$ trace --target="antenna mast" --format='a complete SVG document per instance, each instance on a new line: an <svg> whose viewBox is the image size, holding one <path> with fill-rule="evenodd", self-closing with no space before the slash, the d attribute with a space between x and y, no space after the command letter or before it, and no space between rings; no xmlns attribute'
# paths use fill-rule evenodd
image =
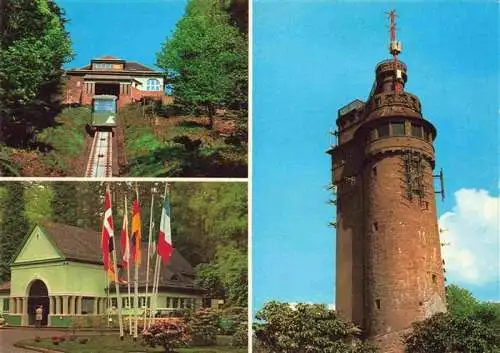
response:
<svg viewBox="0 0 500 353"><path fill-rule="evenodd" d="M397 67L398 58L398 54L401 53L402 47L401 42L396 39L396 10L391 10L388 14L390 21L390 38L389 51L393 56L394 67L395 79L395 92L402 92L402 86L401 82L403 78L402 77L402 72Z"/></svg>

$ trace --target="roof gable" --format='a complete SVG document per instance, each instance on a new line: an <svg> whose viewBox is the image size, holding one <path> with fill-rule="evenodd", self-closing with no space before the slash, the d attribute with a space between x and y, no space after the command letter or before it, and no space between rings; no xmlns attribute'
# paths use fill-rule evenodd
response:
<svg viewBox="0 0 500 353"><path fill-rule="evenodd" d="M76 261L102 264L102 255L100 246L101 238L100 233L96 231L58 223L50 222L42 222L41 227L48 235L59 250L66 260L76 260Z"/></svg>
<svg viewBox="0 0 500 353"><path fill-rule="evenodd" d="M56 246L46 234L41 227L35 226L29 235L25 239L17 254L13 260L12 264L18 264L35 261L63 259L63 256Z"/></svg>

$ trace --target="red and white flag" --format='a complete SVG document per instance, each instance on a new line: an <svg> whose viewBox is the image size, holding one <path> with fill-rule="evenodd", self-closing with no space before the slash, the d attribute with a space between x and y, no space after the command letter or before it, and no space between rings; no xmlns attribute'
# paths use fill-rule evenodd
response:
<svg viewBox="0 0 500 353"><path fill-rule="evenodd" d="M105 204L105 210L102 230L101 237L101 245L103 260L104 269L108 274L113 281L115 276L113 266L111 259L111 254L113 250L113 238L114 234L112 214L111 196L110 194L109 185L106 189Z"/></svg>
<svg viewBox="0 0 500 353"><path fill-rule="evenodd" d="M159 236L158 235L157 250L158 254L162 259L163 264L166 265L171 257L173 250L172 240L171 235L170 212L170 206L168 198L169 197L165 197L161 216Z"/></svg>
<svg viewBox="0 0 500 353"><path fill-rule="evenodd" d="M121 239L122 259L122 267L126 269L129 265L130 259L130 241L128 231L128 219L127 214L128 213L124 212L123 227L122 225L121 235Z"/></svg>

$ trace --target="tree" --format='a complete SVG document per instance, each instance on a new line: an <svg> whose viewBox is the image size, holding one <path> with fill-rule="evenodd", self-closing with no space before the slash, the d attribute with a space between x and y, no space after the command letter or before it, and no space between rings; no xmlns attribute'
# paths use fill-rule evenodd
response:
<svg viewBox="0 0 500 353"><path fill-rule="evenodd" d="M471 292L465 289L453 284L446 287L446 295L448 311L455 317L466 317L471 315L481 303L478 300L474 298Z"/></svg>
<svg viewBox="0 0 500 353"><path fill-rule="evenodd" d="M57 181L51 184L53 192L53 197L51 201L51 206L53 215L52 220L56 222L76 226L78 223L77 209L78 203L77 197L78 191L78 186L73 182L61 182ZM84 187L83 183L80 187Z"/></svg>
<svg viewBox="0 0 500 353"><path fill-rule="evenodd" d="M500 352L500 305L493 303L483 303L474 298L471 292L456 285L450 285L446 287L448 313L439 313L423 321L414 323L412 331L404 337L405 344L407 353L433 352L438 353L459 353Z"/></svg>
<svg viewBox="0 0 500 353"><path fill-rule="evenodd" d="M362 342L359 337L361 332L355 325L339 318L334 310L329 310L323 305L298 304L294 309L288 303L281 303L273 301L268 303L256 315L258 322L254 324L255 335L261 345L270 352L291 353L301 353L305 352L312 353L364 353L377 352L376 348Z"/></svg>
<svg viewBox="0 0 500 353"><path fill-rule="evenodd" d="M52 199L52 191L49 185L37 182L28 182L25 191L25 214L30 226L33 226L39 222L52 218L52 209L51 205Z"/></svg>
<svg viewBox="0 0 500 353"><path fill-rule="evenodd" d="M412 331L404 337L405 349L405 353L425 353L429 352L438 353L491 353L498 352L500 348L500 338L493 328L481 321L468 317L454 317L453 315L444 313L438 313L428 319L421 322L414 323Z"/></svg>
<svg viewBox="0 0 500 353"><path fill-rule="evenodd" d="M57 94L60 80L63 74L62 65L72 58L71 44L68 33L64 29L65 18L62 10L51 0L9 0L5 5L5 11L2 41L2 49L0 53L0 113L3 118L2 120L40 125L40 121L32 121L32 111L27 115L26 110L32 110L36 107L51 107L53 96ZM0 126L2 132L4 126Z"/></svg>
<svg viewBox="0 0 500 353"><path fill-rule="evenodd" d="M29 230L25 212L24 193L25 188L22 182L12 182L4 183L7 193L2 206L2 215L0 227L0 282L10 280L10 262L16 251Z"/></svg>
<svg viewBox="0 0 500 353"><path fill-rule="evenodd" d="M209 118L209 126L212 127L216 108L222 105L231 106L235 105L241 109L245 107L247 102L248 68L247 40L245 35L229 23L230 18L217 1L190 1L187 6L185 16L178 22L173 37L166 40L157 56L157 65L165 70L174 87L174 95L176 102L192 109L204 108Z"/></svg>

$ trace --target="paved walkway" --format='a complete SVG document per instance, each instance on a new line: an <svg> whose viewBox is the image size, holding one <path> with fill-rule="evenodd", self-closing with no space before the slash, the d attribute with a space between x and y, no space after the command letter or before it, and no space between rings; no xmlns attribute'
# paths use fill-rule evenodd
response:
<svg viewBox="0 0 500 353"><path fill-rule="evenodd" d="M4 328L0 330L0 353L33 353L33 351L19 348L13 346L13 344L25 339L33 339L37 336L42 337L50 337L56 335L60 335L64 333L64 331L61 331L43 328L44 329L24 328Z"/></svg>
<svg viewBox="0 0 500 353"><path fill-rule="evenodd" d="M32 353L35 351L18 348L13 346L15 342L16 343L22 340L29 339L33 339L37 336L42 337L48 337L66 335L71 333L71 331L46 328L41 329L31 328L0 328L0 353ZM99 332L85 331L81 331L77 334L86 335L103 334ZM110 332L106 332L105 334L110 334Z"/></svg>

